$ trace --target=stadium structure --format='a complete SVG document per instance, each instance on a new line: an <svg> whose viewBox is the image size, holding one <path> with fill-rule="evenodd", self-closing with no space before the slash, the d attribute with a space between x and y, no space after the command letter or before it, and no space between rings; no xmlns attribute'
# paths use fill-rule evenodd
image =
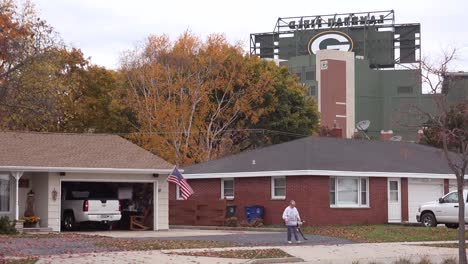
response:
<svg viewBox="0 0 468 264"><path fill-rule="evenodd" d="M310 16L278 18L273 32L250 34L250 54L275 61L279 64L288 66L290 72L297 75L302 84L309 88L309 95L316 98L321 116L321 125L328 127L340 127L343 131L342 136L349 138L356 134L356 123L362 120L370 120L369 135L378 136L382 133L401 136L405 140L413 140L417 137L418 125L422 123L420 115L410 113L409 109L415 107L427 111L435 111L434 94L424 93L421 80L421 25L417 23L396 24L394 10L386 11L363 12ZM448 97L452 102L468 98L468 72L450 73L451 84Z"/></svg>

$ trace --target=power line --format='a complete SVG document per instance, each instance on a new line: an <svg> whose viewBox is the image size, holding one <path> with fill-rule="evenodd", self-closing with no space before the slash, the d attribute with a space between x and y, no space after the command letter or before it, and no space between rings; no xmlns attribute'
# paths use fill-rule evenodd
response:
<svg viewBox="0 0 468 264"><path fill-rule="evenodd" d="M264 133L277 134L294 136L299 137L307 137L311 135L303 134L275 130L265 129L227 129L229 130L225 130L225 132L249 132ZM186 132L180 131L159 131L157 132L128 132L126 133L122 132L110 133L106 133L104 134L125 135L133 134L138 135L154 135L175 134L186 134ZM209 133L209 131L203 130L199 131L192 132L195 133Z"/></svg>
<svg viewBox="0 0 468 264"><path fill-rule="evenodd" d="M91 130L88 132L72 132L54 131L50 132L46 131L39 131L17 130L0 130L0 132L7 132L30 133L46 133L69 134L83 134L106 135L116 135L120 136L137 135L154 135L177 134L186 134L186 132L180 131L169 131L147 132L101 132L95 133ZM312 135L282 131L266 129L229 129L223 131L228 132L248 132L270 134L287 135L297 137L307 137ZM201 130L199 131L192 131L191 134L202 133L210 133L206 130Z"/></svg>

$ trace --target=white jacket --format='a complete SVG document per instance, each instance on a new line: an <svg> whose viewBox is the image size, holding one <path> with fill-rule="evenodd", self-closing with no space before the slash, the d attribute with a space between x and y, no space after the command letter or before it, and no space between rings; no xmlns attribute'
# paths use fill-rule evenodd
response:
<svg viewBox="0 0 468 264"><path fill-rule="evenodd" d="M283 213L283 219L286 223L286 225L291 226L295 226L297 225L297 221L300 221L300 218L299 213L296 207L292 208L289 206L287 207L286 207Z"/></svg>

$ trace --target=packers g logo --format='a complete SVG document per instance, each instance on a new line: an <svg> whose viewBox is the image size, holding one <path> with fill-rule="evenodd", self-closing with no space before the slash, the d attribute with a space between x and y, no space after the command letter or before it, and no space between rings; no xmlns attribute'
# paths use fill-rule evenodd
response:
<svg viewBox="0 0 468 264"><path fill-rule="evenodd" d="M315 54L319 50L324 50L328 49L330 50L351 51L353 48L353 42L351 38L346 34L342 32L338 31L325 31L314 36L309 42L308 48L309 54Z"/></svg>

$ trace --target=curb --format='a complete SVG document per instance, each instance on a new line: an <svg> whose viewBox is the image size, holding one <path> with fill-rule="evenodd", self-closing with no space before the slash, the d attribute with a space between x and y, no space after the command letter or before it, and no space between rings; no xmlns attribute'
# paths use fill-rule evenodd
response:
<svg viewBox="0 0 468 264"><path fill-rule="evenodd" d="M215 226L197 226L177 225L171 225L170 224L169 229L180 229L201 230L229 230L244 231L248 231L269 232L282 232L286 231L286 228L270 228L256 227L258 228L252 227L235 227Z"/></svg>
<svg viewBox="0 0 468 264"><path fill-rule="evenodd" d="M291 263L304 262L304 260L300 258L296 257L289 257L285 258L274 258L256 259L252 260L247 263L258 264L277 263Z"/></svg>

